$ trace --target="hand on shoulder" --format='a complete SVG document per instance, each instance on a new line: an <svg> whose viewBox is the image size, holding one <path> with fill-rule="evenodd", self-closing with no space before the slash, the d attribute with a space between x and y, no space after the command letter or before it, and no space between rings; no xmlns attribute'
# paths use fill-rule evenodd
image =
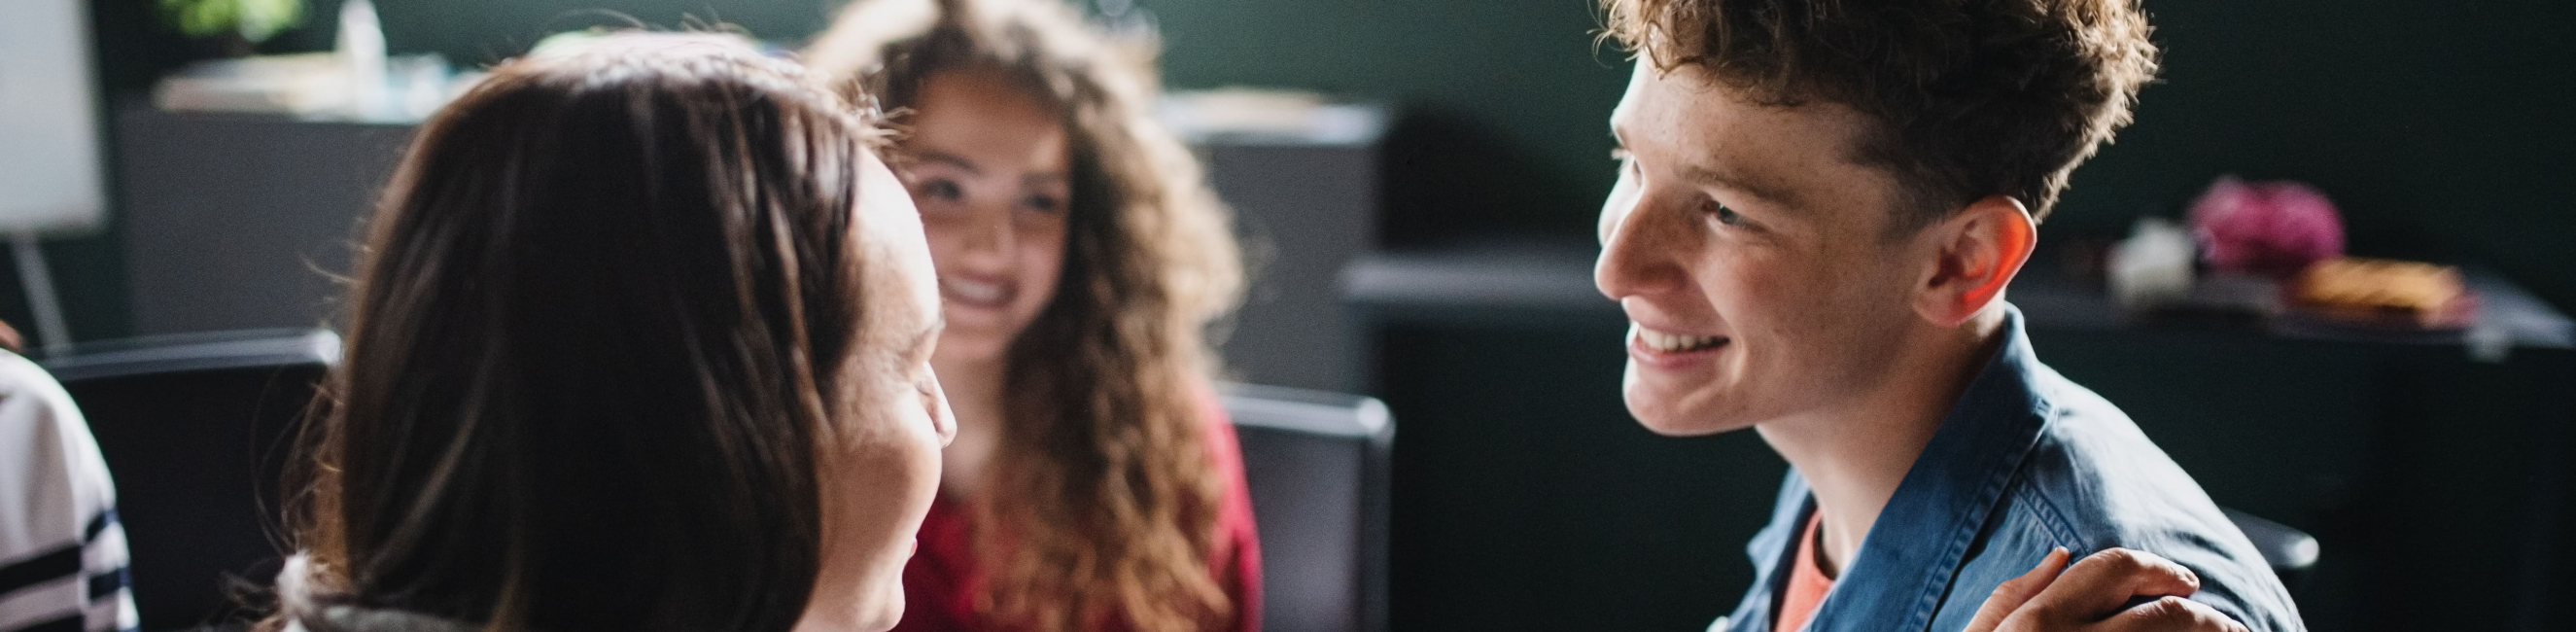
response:
<svg viewBox="0 0 2576 632"><path fill-rule="evenodd" d="M2206 605L2183 598L2197 591L2200 579L2188 569L2149 552L2115 548L2098 552L2067 568L2068 553L2063 548L2053 552L2031 571L1997 587L1964 632L2245 632L2247 628ZM2137 597L2155 598L2133 606L2127 604Z"/></svg>

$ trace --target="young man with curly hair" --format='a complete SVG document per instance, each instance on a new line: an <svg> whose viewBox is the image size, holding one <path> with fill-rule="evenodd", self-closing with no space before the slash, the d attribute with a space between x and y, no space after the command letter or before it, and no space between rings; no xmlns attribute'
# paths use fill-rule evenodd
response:
<svg viewBox="0 0 2576 632"><path fill-rule="evenodd" d="M1749 545L1758 581L1734 612L1710 628L1730 632L1960 630L1969 626L1981 600L2036 563L2118 546L2177 561L2200 581L2188 604L2173 599L2149 606L2213 611L2257 632L2304 630L2290 598L2257 551L2190 478L2113 405L2040 364L2005 293L2074 168L2128 122L2137 91L2157 69L2145 14L2135 0L1604 0L1611 36L1638 55L1634 78L1610 122L1621 144L1621 179L1603 209L1596 283L1633 321L1624 399L1647 428L1672 436L1754 429L1791 464L1769 524Z"/></svg>

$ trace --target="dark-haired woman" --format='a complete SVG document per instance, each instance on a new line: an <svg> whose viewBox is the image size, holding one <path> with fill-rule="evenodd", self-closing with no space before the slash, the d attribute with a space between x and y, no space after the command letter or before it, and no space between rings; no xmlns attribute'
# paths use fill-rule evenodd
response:
<svg viewBox="0 0 2576 632"><path fill-rule="evenodd" d="M1232 306L1242 275L1227 217L1186 148L1150 117L1156 88L1152 47L1107 36L1054 0L858 0L806 54L808 66L846 94L878 97L904 131L894 153L924 218L949 325L934 361L957 406L960 438L947 451L946 478L905 581L914 605L898 630L960 630L1189 632L1257 629L1260 605L1258 549L1232 428L1214 402L1205 325Z"/></svg>
<svg viewBox="0 0 2576 632"><path fill-rule="evenodd" d="M329 403L305 438L304 489L289 513L298 554L280 580L283 605L270 627L351 632L476 630L858 632L889 628L903 612L899 575L935 488L950 423L929 363L939 324L932 270L913 205L872 151L870 128L837 96L808 86L799 69L722 40L684 35L624 35L569 53L510 62L423 127L374 215L355 279L345 357L328 382Z"/></svg>

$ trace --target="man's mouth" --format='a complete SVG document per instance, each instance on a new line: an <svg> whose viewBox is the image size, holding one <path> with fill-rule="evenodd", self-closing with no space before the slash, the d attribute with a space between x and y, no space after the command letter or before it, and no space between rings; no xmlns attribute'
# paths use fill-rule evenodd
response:
<svg viewBox="0 0 2576 632"><path fill-rule="evenodd" d="M1656 330L1632 323L1632 337L1642 348L1664 354L1678 354L1715 349L1726 344L1730 339L1720 336L1697 336Z"/></svg>

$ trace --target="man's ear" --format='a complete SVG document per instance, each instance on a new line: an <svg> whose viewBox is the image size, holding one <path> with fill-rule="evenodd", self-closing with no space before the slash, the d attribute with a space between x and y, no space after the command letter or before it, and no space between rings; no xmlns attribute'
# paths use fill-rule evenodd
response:
<svg viewBox="0 0 2576 632"><path fill-rule="evenodd" d="M1968 321L1999 299L2006 287L2029 258L2036 242L2036 223L2022 203L2009 196L1996 195L1977 200L1951 217L1926 228L1925 238L1933 240L1934 258L1927 270L1915 297L1914 308L1924 319L1944 327L1954 327Z"/></svg>

